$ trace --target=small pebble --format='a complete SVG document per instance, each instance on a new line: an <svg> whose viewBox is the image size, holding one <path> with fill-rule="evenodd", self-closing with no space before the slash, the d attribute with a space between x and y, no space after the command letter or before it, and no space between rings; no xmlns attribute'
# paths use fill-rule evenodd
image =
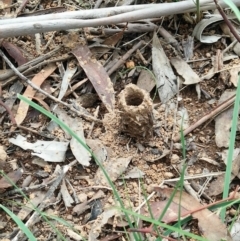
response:
<svg viewBox="0 0 240 241"><path fill-rule="evenodd" d="M165 172L164 175L164 177L169 179L170 178L174 177L174 174L170 172Z"/></svg>
<svg viewBox="0 0 240 241"><path fill-rule="evenodd" d="M5 165L7 157L7 154L4 149L3 146L0 146L0 169L4 169L3 168Z"/></svg>
<svg viewBox="0 0 240 241"><path fill-rule="evenodd" d="M78 196L79 200L81 203L87 201L87 195L84 193L80 193Z"/></svg>
<svg viewBox="0 0 240 241"><path fill-rule="evenodd" d="M180 161L180 157L178 156L179 155L173 154L171 159L171 163L174 164L178 163Z"/></svg>

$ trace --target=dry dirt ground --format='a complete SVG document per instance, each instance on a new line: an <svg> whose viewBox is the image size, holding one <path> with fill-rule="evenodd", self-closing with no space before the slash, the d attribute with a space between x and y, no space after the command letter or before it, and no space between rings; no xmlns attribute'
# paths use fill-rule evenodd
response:
<svg viewBox="0 0 240 241"><path fill-rule="evenodd" d="M52 71L42 82L42 87L51 95L58 98L65 69L78 69L71 76L67 91L72 91L62 98L67 105L81 107L89 115L93 116L102 122L90 120L83 116L79 117L65 106L59 104L58 108L70 117L70 128L81 123L84 136L87 144L99 158L103 157L103 163L113 182L126 208L138 210L145 198L152 193L154 187L170 179L179 178L183 164L183 153L180 140L173 141L179 134L181 124L179 111L186 110L184 116L186 125L190 126L209 113L218 105L218 100L227 89L235 89L234 85L226 75L223 79L218 72L211 79L201 81L198 86L203 91L199 100L195 85L179 85L180 92L163 105L155 88L147 88L153 83L148 73L153 71L152 60L153 32L123 32L129 27L112 25L104 28L121 30L119 35L101 33L101 27L92 29L88 28L71 31L58 31L45 33L38 36L30 35L1 39L1 49L16 67L47 53L59 46L62 47L49 59L57 61L46 62L24 75L31 80L41 71L51 71L49 65L54 65ZM57 228L67 240L80 240L77 231L87 240L106 240L108 234L112 240L124 240L126 236L124 230L128 225L125 220L116 219L115 212L108 221L98 226L95 220L100 215L116 205L112 190L100 172L99 167L92 158L86 166L79 161L70 167L62 181L54 190L43 210L47 214L53 214L72 225L73 229L50 218L50 223ZM1 109L0 119L1 123L0 132L1 147L7 154L6 160L2 160L1 167L5 173L11 173L19 188L47 183L60 174L54 174L57 165L61 169L76 159L75 153L69 145L63 162L44 161L29 150L25 150L9 140L15 138L19 135L25 137L28 142L33 143L39 140L46 141L68 141L72 138L59 127L49 127L50 119L32 107L28 108L22 121L19 112L20 102L17 98L11 106L11 112L19 124L14 126L4 108ZM222 172L226 169L220 153L227 148L216 146L214 116L185 136L187 170L186 175L193 177L197 175ZM114 95L107 101L99 98L99 92L89 80L84 80L90 76L77 60L76 54L72 54L73 49L84 43L89 48L94 59L109 70L119 59L136 45L140 40L144 41L143 45L131 54L124 63L109 75L113 83ZM193 55L188 62L191 69L200 77L206 75L214 64L214 57L231 43L217 24L208 32L224 36L215 43L207 44L194 40ZM139 108L146 95L152 102L147 108L149 121L146 125L146 134L140 126L138 131L131 126L134 120L129 120L120 103L120 94L130 83L139 86L139 77L144 69L148 74L144 83L141 87L145 89L142 95L134 97L132 108ZM150 20L157 26L161 26L173 36L177 42L183 57L182 41L192 34L195 23L190 23L183 14ZM0 183L1 203L22 219L25 224L30 218L34 211L26 211L27 199L20 193L9 193L16 188L6 184L2 179ZM90 8L95 5L95 1L85 2L67 0L59 6L57 1L28 1L22 13L26 14L50 8L64 7L69 11ZM18 77L13 80L1 78L2 89L0 98L5 103L13 97L13 85L18 81L21 87L16 92L29 97L27 93L27 84ZM38 240L60 240L56 231L42 219L29 227ZM18 232L18 228L11 218L1 209L0 224L0 240L11 240ZM43 188L23 192L38 205L38 200L42 200L52 185L50 184ZM214 195L207 190L212 184L208 183L204 190L204 194L198 196L201 203L205 204L221 199L222 191ZM167 58L175 57L179 53L159 34L157 34ZM56 102L39 94L32 100L51 111ZM13 18L18 5L0 10L2 16L7 14ZM196 234L201 234L196 222L192 221L185 228ZM202 187L207 178L206 176L189 182L196 187ZM223 63L222 68L238 64L238 57ZM9 67L1 57L0 62L2 75ZM176 185L176 181L169 181L164 184L171 188ZM110 102L114 104L112 112L106 107ZM73 199L65 201L63 196L68 194ZM113 1L103 3L104 7L113 5ZM151 199L153 202L160 199L155 194ZM234 208L226 212L230 219ZM88 144L89 139L99 141L92 144ZM98 236L90 237L97 230ZM231 191L235 186L234 181L231 185ZM235 148L240 147L237 140ZM93 230L94 224L99 229ZM128 120L130 126L125 127ZM148 240L154 240L150 235ZM139 105L137 97L141 99Z"/></svg>

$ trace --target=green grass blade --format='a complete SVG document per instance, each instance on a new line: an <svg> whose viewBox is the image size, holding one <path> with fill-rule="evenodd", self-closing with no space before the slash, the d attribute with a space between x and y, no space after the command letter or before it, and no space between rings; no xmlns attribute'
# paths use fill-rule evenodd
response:
<svg viewBox="0 0 240 241"><path fill-rule="evenodd" d="M29 240L33 241L37 241L37 240L32 233L24 223L13 213L7 208L4 206L0 204L0 208L2 208L11 218L18 226L29 239Z"/></svg>
<svg viewBox="0 0 240 241"><path fill-rule="evenodd" d="M193 240L206 241L210 241L206 239L191 233L178 228L174 226L171 226L154 219L146 217L133 211L127 209L123 210L123 211L133 216L135 216L142 220L143 220L152 224L154 224L159 227L166 228L164 229L171 230L173 232L177 232L182 235L192 238ZM119 209L118 207L115 208Z"/></svg>
<svg viewBox="0 0 240 241"><path fill-rule="evenodd" d="M234 13L235 15L238 19L240 22L240 12L237 6L230 0L224 0L224 1L231 9Z"/></svg>
<svg viewBox="0 0 240 241"><path fill-rule="evenodd" d="M233 154L235 143L236 133L237 129L238 117L239 108L240 100L240 76L239 74L238 83L236 97L234 105L233 115L231 131L230 138L228 153L226 168L226 170L224 182L223 199L227 198L229 194L229 187L231 178L232 166L233 158ZM226 210L224 207L221 212L221 218L224 222L225 218Z"/></svg>

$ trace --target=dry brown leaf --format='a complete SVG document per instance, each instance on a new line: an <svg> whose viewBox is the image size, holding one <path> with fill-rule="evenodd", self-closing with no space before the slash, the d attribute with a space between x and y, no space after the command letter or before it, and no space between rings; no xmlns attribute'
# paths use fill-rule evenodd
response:
<svg viewBox="0 0 240 241"><path fill-rule="evenodd" d="M48 104L43 100L36 97L32 97L32 99L33 99L40 103L46 110L50 112L51 110Z"/></svg>
<svg viewBox="0 0 240 241"><path fill-rule="evenodd" d="M55 64L50 64L44 68L37 74L33 77L32 82L33 83L39 87L40 87L44 80L51 74L52 74L57 67ZM23 101L20 101L20 102L15 119L18 126L19 125L24 121L28 111L29 105ZM30 86L28 86L24 93L24 96L30 99L35 95L36 91L35 89L34 89Z"/></svg>
<svg viewBox="0 0 240 241"><path fill-rule="evenodd" d="M168 223L174 219L178 219L179 206L181 209L181 214L182 216L186 216L189 212L188 210L181 206L178 205L180 204L173 202L171 202L171 203L162 219L160 220L166 223ZM160 216L165 207L166 207L168 200L162 200L164 201L159 201L149 202L148 206L151 208L151 213L153 214L153 218L155 219L159 219ZM151 217L150 213L147 206L145 206L141 208L141 214L148 217Z"/></svg>
<svg viewBox="0 0 240 241"><path fill-rule="evenodd" d="M217 178L213 180L210 184L209 188L206 190L206 194L210 196L216 196L222 193L224 189L225 181L225 174L220 174L222 175L217 176ZM239 176L240 164L240 155L238 154L234 159L232 165L232 169L231 173L230 182L237 176Z"/></svg>
<svg viewBox="0 0 240 241"><path fill-rule="evenodd" d="M91 52L87 45L81 45L77 47L71 52L74 54L78 61L80 65L84 70L103 103L109 112L113 112L115 103L115 98L113 86L112 82L103 66L93 57Z"/></svg>
<svg viewBox="0 0 240 241"><path fill-rule="evenodd" d="M223 240L232 241L232 238L231 238L226 226L222 222L218 216L207 209L199 210L201 211L195 211L204 207L203 206L202 204L201 204L194 198L185 192L183 192L177 191L172 201L173 202L189 211L194 218L198 219L198 225L200 230L205 238L212 241L218 241ZM169 199L173 193L174 189L168 188L164 188L156 187L155 190Z"/></svg>
<svg viewBox="0 0 240 241"><path fill-rule="evenodd" d="M0 189L6 189L4 188L12 187L12 184L7 180L10 179L14 184L22 177L23 169L22 170L21 168L17 170L9 173L7 175L8 179L4 177L3 176L0 180Z"/></svg>
<svg viewBox="0 0 240 241"><path fill-rule="evenodd" d="M124 32L122 31L120 32L119 32L105 39L102 43L102 45L113 46L114 46L122 39L123 35ZM107 47L99 47L97 46L91 49L93 53L99 53L98 56L98 57L102 56L109 51L109 48Z"/></svg>
<svg viewBox="0 0 240 241"><path fill-rule="evenodd" d="M142 69L140 74L138 78L137 85L138 87L147 91L147 92L151 92L154 87L156 84L153 74L150 71Z"/></svg>
<svg viewBox="0 0 240 241"><path fill-rule="evenodd" d="M182 59L183 58L178 57L174 57L170 59L171 63L174 67L176 71L184 80L184 84L187 85L195 84L200 82L200 78L199 77L192 69L187 63L187 62Z"/></svg>
<svg viewBox="0 0 240 241"><path fill-rule="evenodd" d="M231 107L226 110L225 110L221 113L215 118L215 141L217 146L220 147L226 147L226 149L229 145L230 136L230 132L232 124L233 111L233 107ZM236 91L237 90L225 90L223 94L221 96L218 102L218 105L222 104L225 101L229 98L235 95Z"/></svg>
<svg viewBox="0 0 240 241"><path fill-rule="evenodd" d="M2 45L11 57L17 62L18 66L20 66L28 62L27 58L24 57L22 51L15 45L7 41L3 41L2 44Z"/></svg>
<svg viewBox="0 0 240 241"><path fill-rule="evenodd" d="M108 156L108 154L106 148L103 144L99 139L86 139L86 143L91 149L98 161L101 163L107 160Z"/></svg>
<svg viewBox="0 0 240 241"><path fill-rule="evenodd" d="M165 53L163 49L156 33L155 31L153 36L152 51L152 65L156 80L156 84L158 91L159 97L163 104L164 103L165 103L175 95L178 91L177 82L177 78L174 73L171 66L168 58Z"/></svg>
<svg viewBox="0 0 240 241"><path fill-rule="evenodd" d="M113 182L124 173L130 162L132 158L133 157L129 157L125 158L121 158L108 160L102 163L103 166L108 175L112 182ZM94 183L97 185L101 185L110 186L110 185L103 172L101 168L99 168L96 173L94 179Z"/></svg>

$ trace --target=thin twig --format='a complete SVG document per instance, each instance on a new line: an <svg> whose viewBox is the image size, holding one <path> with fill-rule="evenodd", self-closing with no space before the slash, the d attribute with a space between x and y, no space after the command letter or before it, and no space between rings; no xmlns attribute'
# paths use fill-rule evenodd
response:
<svg viewBox="0 0 240 241"><path fill-rule="evenodd" d="M39 92L43 94L54 101L54 102L59 103L65 106L78 115L83 117L87 119L88 120L102 123L102 121L92 116L88 115L85 114L78 111L70 105L64 102L59 100L53 96L49 94L43 90L41 89L29 80L29 79L19 72L11 62L1 50L0 51L0 56L2 56L9 66L15 73L20 78L33 88Z"/></svg>
<svg viewBox="0 0 240 241"><path fill-rule="evenodd" d="M219 105L212 111L204 116L192 125L183 131L183 135L185 136L208 120L214 117L215 117L228 108L234 103L235 97L237 95L234 95ZM174 143L175 142L180 140L180 135L179 135L175 137L173 139Z"/></svg>
<svg viewBox="0 0 240 241"><path fill-rule="evenodd" d="M90 129L88 133L87 139L88 137L88 140L91 136L93 128L95 124L95 122L92 122ZM94 117L97 118L99 111L99 107L98 105L94 113Z"/></svg>
<svg viewBox="0 0 240 241"><path fill-rule="evenodd" d="M61 49L61 46L58 46L53 50L32 60L18 67L17 70L20 72L22 72L35 65L51 57ZM10 69L11 70L7 70L7 72L0 75L0 82L2 79L2 81L15 75L14 71Z"/></svg>
<svg viewBox="0 0 240 241"><path fill-rule="evenodd" d="M42 183L37 185L35 185L28 187L20 188L11 190L2 194L1 193L1 197L10 196L17 194L21 194L22 192L25 193L31 192L35 190L40 190L45 188L49 186L54 182L55 182L57 178L55 178L46 183Z"/></svg>
<svg viewBox="0 0 240 241"><path fill-rule="evenodd" d="M217 0L214 0L214 1L219 12L223 18L225 22L229 28L231 32L240 44L240 37L236 30L230 21L227 17L223 10L221 6L219 5Z"/></svg>
<svg viewBox="0 0 240 241"><path fill-rule="evenodd" d="M28 74L37 69L43 67L48 64L53 63L55 63L59 61L59 62L62 61L72 58L72 56L68 55L65 55L61 56L62 57L47 60L41 61L35 65L34 66L30 66L25 70L21 73L24 75ZM13 76L10 78L4 81L3 80L2 87L3 87L11 83L16 79L19 77L17 76L16 76L14 72L14 76Z"/></svg>
<svg viewBox="0 0 240 241"><path fill-rule="evenodd" d="M141 48L141 47L145 42L141 40L141 41L134 45L128 52L124 54L112 68L107 71L108 75L110 75L116 70L123 64L124 64L127 59L138 49Z"/></svg>

